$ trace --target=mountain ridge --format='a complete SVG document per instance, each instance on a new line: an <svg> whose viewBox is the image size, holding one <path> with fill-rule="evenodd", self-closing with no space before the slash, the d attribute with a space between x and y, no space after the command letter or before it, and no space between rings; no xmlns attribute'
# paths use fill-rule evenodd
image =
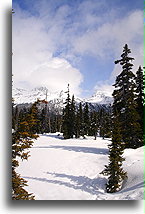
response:
<svg viewBox="0 0 145 214"><path fill-rule="evenodd" d="M37 87L33 89L12 88L12 96L14 100L14 104L18 105L19 104L25 104L34 103L37 99L44 100L44 99L48 101L49 102L51 101L60 103L61 106L65 102L66 96L66 92L62 90L61 91L57 91L53 93L49 91L46 87ZM109 105L112 103L113 99L111 96L105 95L108 93L98 90L90 97L88 98L80 98L76 96L75 98L76 102L80 102L84 103L86 102L94 104L94 103L102 105Z"/></svg>

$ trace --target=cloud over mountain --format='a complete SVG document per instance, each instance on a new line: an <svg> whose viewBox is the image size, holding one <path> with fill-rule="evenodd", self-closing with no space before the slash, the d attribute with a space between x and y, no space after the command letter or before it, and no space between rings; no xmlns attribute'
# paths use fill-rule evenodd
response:
<svg viewBox="0 0 145 214"><path fill-rule="evenodd" d="M19 2L16 0L14 2L15 13L13 16L13 73L14 77L13 85L24 88L31 88L35 86L40 86L41 83L44 86L50 87L50 90L56 90L61 87L64 90L69 82L72 88L72 92L80 94L82 90L87 92L90 88L89 84L94 85L93 88L103 87L106 83L111 85L114 81L116 75L120 72L120 68L114 65L114 60L120 57L124 44L128 43L128 44L132 51L132 55L135 59L134 64L134 72L139 65L143 65L143 11L138 8L135 9L128 4L128 10L123 1L121 6L110 0L110 6L106 0L98 1L91 0L68 1L63 0L61 1L51 0L31 1L25 0L21 6ZM96 70L93 68L92 74L97 76L97 81L89 78L89 71L85 70L83 65L86 57L93 57L91 63L99 62ZM104 64L107 64L105 72L100 65ZM100 79L100 72L104 72L104 78ZM87 79L91 79L89 81L84 81Z"/></svg>

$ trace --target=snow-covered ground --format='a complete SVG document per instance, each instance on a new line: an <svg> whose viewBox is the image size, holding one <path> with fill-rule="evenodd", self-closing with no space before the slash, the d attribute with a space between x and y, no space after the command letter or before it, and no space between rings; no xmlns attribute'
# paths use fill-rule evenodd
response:
<svg viewBox="0 0 145 214"><path fill-rule="evenodd" d="M36 200L143 200L143 147L135 150L131 149L126 149L124 155L126 159L124 163L124 170L126 170L128 174L128 180L124 182L122 190L114 194L105 193L105 184L108 179L99 173L104 169L104 167L108 162L108 148L109 140L104 140L98 137L96 141L91 137L87 137L87 139L75 139L63 140L61 135L53 134L45 134L47 135L42 135L35 141L33 146L30 150L30 155L31 155L27 161L20 162L20 165L18 171L24 179L28 181L28 186L24 188L30 193L34 193Z"/></svg>

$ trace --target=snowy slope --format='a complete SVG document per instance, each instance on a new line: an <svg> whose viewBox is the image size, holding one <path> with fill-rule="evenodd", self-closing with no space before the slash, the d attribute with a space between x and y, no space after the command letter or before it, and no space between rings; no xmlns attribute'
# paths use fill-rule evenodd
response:
<svg viewBox="0 0 145 214"><path fill-rule="evenodd" d="M62 103L64 103L64 102L66 98L66 94L63 90L61 91L57 91L52 93L45 87L40 87L30 90L16 88L13 88L12 93L12 95L14 99L14 103L17 104L29 103L33 103L38 99L42 100L45 99L46 99L46 92L47 94L47 100L50 101L54 101ZM93 96L89 98L83 99L80 98L75 96L75 100L78 102L99 103L97 104L109 104L112 102L112 98L111 95L108 95L107 92L96 91L94 95Z"/></svg>
<svg viewBox="0 0 145 214"><path fill-rule="evenodd" d="M124 154L126 159L124 163L124 168L128 174L128 180L124 184L123 188L120 192L113 194L109 194L105 192L105 184L107 178L100 174L104 167L108 162L108 144L110 141L102 139L98 137L96 141L91 137L84 139L75 139L63 140L61 136L57 136L57 134L48 134L46 135L41 135L35 142L33 146L30 150L30 154L31 156L28 161L21 162L18 171L28 182L29 186L25 188L31 193L34 193L36 200L139 200L143 199L143 147L135 150L131 149L126 149Z"/></svg>
<svg viewBox="0 0 145 214"><path fill-rule="evenodd" d="M112 96L106 92L102 91L98 91L100 90L96 91L93 96L87 99L85 99L85 101L91 103L106 104L111 104L113 100Z"/></svg>
<svg viewBox="0 0 145 214"><path fill-rule="evenodd" d="M58 100L62 100L62 101L64 100L66 95L64 91L56 92L53 93L49 92L47 88L45 87L37 87L39 88L35 88L31 90L21 89L17 88L13 88L12 93L12 97L14 98L14 102L15 104L30 103L34 103L38 99L42 100L47 99L47 101L58 99Z"/></svg>

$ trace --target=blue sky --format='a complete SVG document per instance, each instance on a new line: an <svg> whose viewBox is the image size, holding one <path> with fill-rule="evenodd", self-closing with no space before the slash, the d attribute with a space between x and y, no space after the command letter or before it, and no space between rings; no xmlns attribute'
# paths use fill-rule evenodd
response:
<svg viewBox="0 0 145 214"><path fill-rule="evenodd" d="M97 90L107 91L111 93L112 89L111 85L114 83L116 75L120 72L120 68L114 65L114 60L120 57L122 50L124 44L128 43L132 51L132 56L136 58L134 69L135 71L139 65L143 65L143 0L137 0L80 0L22 0L13 0L13 6L15 13L13 16L13 61L14 87L31 88L39 86L45 86L52 91L60 90L66 88L68 82L70 83L72 92L81 97L91 96Z"/></svg>

